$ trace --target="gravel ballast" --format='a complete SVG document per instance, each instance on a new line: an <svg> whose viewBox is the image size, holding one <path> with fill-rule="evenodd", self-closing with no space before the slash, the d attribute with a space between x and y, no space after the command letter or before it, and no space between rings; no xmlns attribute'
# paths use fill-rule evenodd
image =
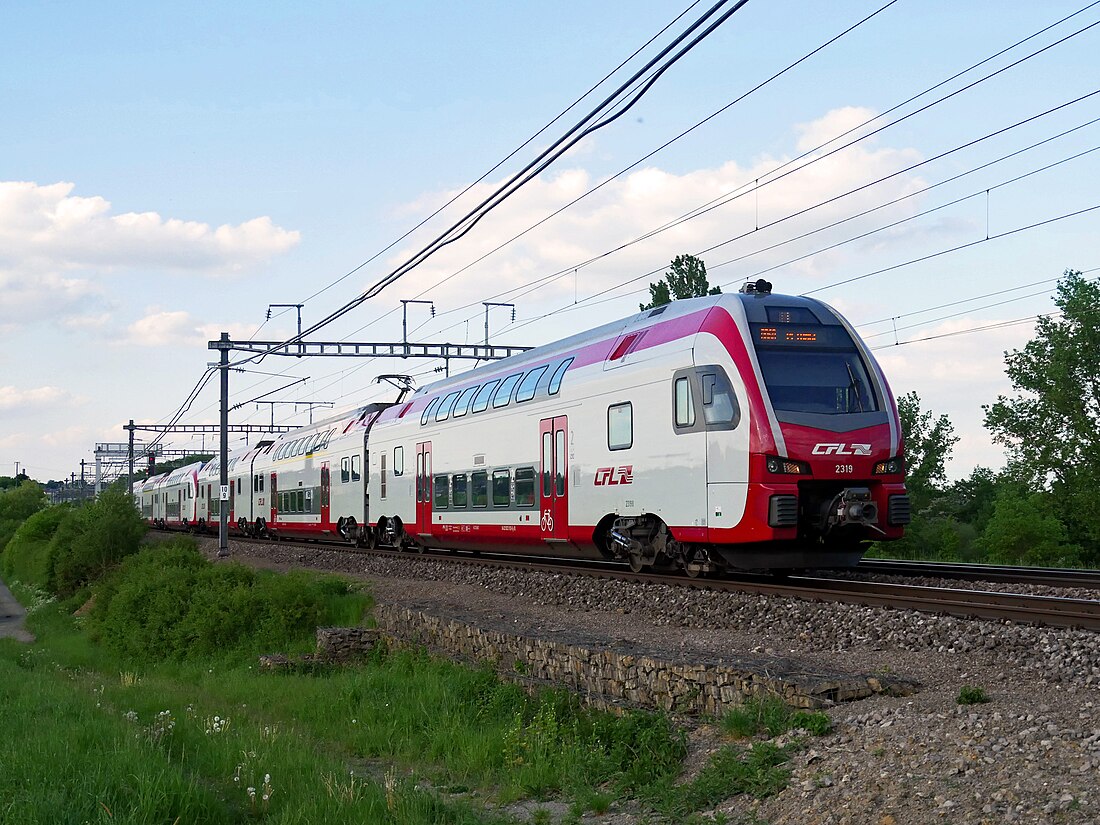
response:
<svg viewBox="0 0 1100 825"><path fill-rule="evenodd" d="M526 570L495 569L418 556L394 558L291 545L232 542L230 560L277 569L305 567L369 578L377 601L426 611L454 609L550 634L570 632L679 651L796 659L808 668L894 675L921 684L919 693L904 698L881 696L828 709L834 728L828 736L810 739L789 765L793 775L786 790L769 800L731 799L716 809L734 822L900 825L930 823L1100 823L1100 635L1086 631L1045 628L876 608L628 582ZM960 706L956 700L963 687L981 687L990 702ZM637 821L627 811L613 811L598 821L626 825ZM713 747L716 737L703 729L691 738ZM204 549L212 558L217 544L204 539ZM1098 598L1087 591L1073 596Z"/></svg>

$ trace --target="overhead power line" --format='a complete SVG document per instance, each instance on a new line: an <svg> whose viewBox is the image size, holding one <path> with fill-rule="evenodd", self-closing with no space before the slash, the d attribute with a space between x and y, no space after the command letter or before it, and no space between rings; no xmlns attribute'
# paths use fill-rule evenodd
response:
<svg viewBox="0 0 1100 825"><path fill-rule="evenodd" d="M767 174L746 182L740 187L610 250L542 277L526 287L508 290L489 297L496 298L529 294L538 285L544 285L656 235L727 204L745 195L756 193L762 188L846 149L1033 58L1100 24L1100 20L1079 29L916 110L820 155L821 150L885 117L890 114L1030 41L1100 3L1095 0L1083 8L1066 16L896 104L889 109L804 152L771 170ZM730 107L734 105L880 13L893 4L888 3L882 7L740 96L664 144L478 258L417 295L421 298L435 288L468 269L589 196ZM655 270L632 280L637 280L657 274L664 270ZM449 312L456 312L477 305L475 301ZM793 169L788 168L812 155L809 161Z"/></svg>
<svg viewBox="0 0 1100 825"><path fill-rule="evenodd" d="M384 289L443 248L464 236L483 218L586 136L616 120L632 108L661 76L746 4L749 0L736 0L730 8L722 11L732 0L720 0L715 4L558 139L436 238L357 297L314 324L302 333L285 341L281 345L291 344L325 327L378 294ZM633 87L642 80L640 88Z"/></svg>

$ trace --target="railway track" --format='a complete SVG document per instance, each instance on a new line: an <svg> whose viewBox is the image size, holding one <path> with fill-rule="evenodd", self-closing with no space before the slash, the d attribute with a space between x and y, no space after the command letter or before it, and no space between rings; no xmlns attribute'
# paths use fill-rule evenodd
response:
<svg viewBox="0 0 1100 825"><path fill-rule="evenodd" d="M1100 600L999 592L952 587L936 587L840 578L827 574L801 575L784 577L750 574L731 574L723 578L690 578L679 574L635 573L622 564L606 562L569 562L541 557L456 554L430 551L421 554L385 549L357 551L376 556L407 559L417 557L456 564L538 571L566 575L582 575L635 582L794 598L809 601L844 603L916 611L935 614L1100 631ZM991 568L1006 581L1052 585L1094 587L1100 579L1098 571L1039 571L1040 575L1028 577L1029 568ZM955 567L959 575L942 577L979 580L980 565L934 565L907 563L878 564L874 562L859 571L897 575L938 576L942 567ZM346 544L284 541L278 544L285 547L347 549Z"/></svg>
<svg viewBox="0 0 1100 825"><path fill-rule="evenodd" d="M981 581L1092 589L1100 589L1100 570L1020 567L992 565L871 559L864 559L855 571L874 574L953 579L968 581Z"/></svg>

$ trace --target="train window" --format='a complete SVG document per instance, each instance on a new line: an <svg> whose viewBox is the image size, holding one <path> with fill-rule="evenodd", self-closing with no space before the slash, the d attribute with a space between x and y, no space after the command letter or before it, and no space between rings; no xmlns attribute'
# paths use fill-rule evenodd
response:
<svg viewBox="0 0 1100 825"><path fill-rule="evenodd" d="M237 494L240 494L242 491L242 478L238 476L237 481Z"/></svg>
<svg viewBox="0 0 1100 825"><path fill-rule="evenodd" d="M676 379L674 384L675 392L675 427L690 427L694 425L696 420L694 403L691 390L690 379L686 376Z"/></svg>
<svg viewBox="0 0 1100 825"><path fill-rule="evenodd" d="M535 467L522 467L515 470L515 490L516 506L525 507L533 506L535 501Z"/></svg>
<svg viewBox="0 0 1100 825"><path fill-rule="evenodd" d="M622 450L632 448L633 436L632 409L631 402L613 405L608 408L608 449L613 450Z"/></svg>
<svg viewBox="0 0 1100 825"><path fill-rule="evenodd" d="M456 391L449 394L444 398L437 411L435 417L435 421L440 422L445 420L449 417L457 399L460 393Z"/></svg>
<svg viewBox="0 0 1100 825"><path fill-rule="evenodd" d="M313 493L312 489L304 490L304 496L305 500L303 512L313 514L314 513L313 506Z"/></svg>
<svg viewBox="0 0 1100 825"><path fill-rule="evenodd" d="M298 490L296 493L297 502L296 500L297 512L302 513L306 512L305 503L305 490Z"/></svg>
<svg viewBox="0 0 1100 825"><path fill-rule="evenodd" d="M493 471L492 482L492 497L494 507L507 507L510 502L510 474L508 469L499 469Z"/></svg>
<svg viewBox="0 0 1100 825"><path fill-rule="evenodd" d="M715 425L732 428L738 425L740 418L740 410L731 386L725 372L720 370L712 372L708 371L701 374L703 413L708 427Z"/></svg>
<svg viewBox="0 0 1100 825"><path fill-rule="evenodd" d="M641 339L645 334L645 330L629 334L621 338L619 342L608 358L607 361L615 361L624 357Z"/></svg>
<svg viewBox="0 0 1100 825"><path fill-rule="evenodd" d="M434 413L435 409L440 403L441 399L438 397L431 401L425 409L422 415L421 422L422 426L426 424Z"/></svg>
<svg viewBox="0 0 1100 825"><path fill-rule="evenodd" d="M380 453L380 498L385 499L387 495L387 453L384 451Z"/></svg>
<svg viewBox="0 0 1100 825"><path fill-rule="evenodd" d="M542 498L547 499L551 496L552 492L553 454L552 449L552 436L551 432L547 431L542 434L543 439L542 448Z"/></svg>
<svg viewBox="0 0 1100 825"><path fill-rule="evenodd" d="M358 454L351 457L351 482L359 482L361 478L361 458Z"/></svg>
<svg viewBox="0 0 1100 825"><path fill-rule="evenodd" d="M466 474L458 474L453 476L451 480L452 488L452 500L454 508L463 508L467 507L468 501L468 479Z"/></svg>
<svg viewBox="0 0 1100 825"><path fill-rule="evenodd" d="M564 361L557 367L552 375L548 388L548 394L552 396L558 393L565 373L573 361L573 356Z"/></svg>
<svg viewBox="0 0 1100 825"><path fill-rule="evenodd" d="M776 410L834 415L877 411L879 406L865 367L858 353L854 351L826 351L800 350L796 352L758 349L758 359L772 403Z"/></svg>
<svg viewBox="0 0 1100 825"><path fill-rule="evenodd" d="M341 460L341 478L340 476L341 483L350 483L350 459L344 456Z"/></svg>
<svg viewBox="0 0 1100 825"><path fill-rule="evenodd" d="M521 402L528 401L534 397L537 384L548 368L548 364L532 370L525 375L516 392L516 401Z"/></svg>
<svg viewBox="0 0 1100 825"><path fill-rule="evenodd" d="M434 486L433 507L439 509L444 509L448 507L449 503L449 477L445 475L438 475L434 477Z"/></svg>
<svg viewBox="0 0 1100 825"><path fill-rule="evenodd" d="M565 478L564 471L566 466L565 451L566 438L564 430L558 429L555 433L555 441L556 495L560 497L565 494Z"/></svg>
<svg viewBox="0 0 1100 825"><path fill-rule="evenodd" d="M472 503L474 507L486 507L488 502L488 474L484 471L473 472L471 478L471 493Z"/></svg>
<svg viewBox="0 0 1100 825"><path fill-rule="evenodd" d="M395 477L403 475L404 470L403 461L403 447L399 446L394 448L393 472Z"/></svg>
<svg viewBox="0 0 1100 825"><path fill-rule="evenodd" d="M488 406L490 398L499 383L499 379L495 379L481 386L472 403L470 412L477 413L484 411Z"/></svg>
<svg viewBox="0 0 1100 825"><path fill-rule="evenodd" d="M259 491L264 493L265 487L265 478L263 474L258 475L259 485Z"/></svg>
<svg viewBox="0 0 1100 825"><path fill-rule="evenodd" d="M522 372L507 377L501 382L500 386L494 394L493 399L493 407L498 408L506 406L509 402L514 388L522 376Z"/></svg>
<svg viewBox="0 0 1100 825"><path fill-rule="evenodd" d="M456 402L452 415L453 418L461 417L467 414L471 402L479 387L475 386L464 389Z"/></svg>
<svg viewBox="0 0 1100 825"><path fill-rule="evenodd" d="M417 452L416 473L417 501L422 502L426 500L424 480L424 457L422 452Z"/></svg>

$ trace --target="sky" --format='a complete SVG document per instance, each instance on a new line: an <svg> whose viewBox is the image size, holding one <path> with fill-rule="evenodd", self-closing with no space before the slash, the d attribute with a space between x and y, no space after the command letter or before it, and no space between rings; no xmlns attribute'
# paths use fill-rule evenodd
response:
<svg viewBox="0 0 1100 825"><path fill-rule="evenodd" d="M217 360L206 343L227 331L234 340L283 340L295 332L296 312L268 305L299 303L307 327L347 304L402 264L554 142L710 7L679 2L241 2L233 3L7 3L0 12L0 476L22 469L41 481L78 474L98 443L126 441L125 422L167 423ZM896 395L916 391L924 409L949 416L960 439L947 470L953 479L1005 460L983 425L982 406L1012 392L1003 357L1033 336L1035 315L1053 311L1056 280L1069 268L1100 278L1100 20L1100 5L1056 2L777 1L751 0L668 69L625 114L582 140L455 242L310 338L331 341L401 341L403 298L434 302L407 305L408 340L457 343L482 341L487 301L516 304L489 310L491 343L533 347L632 314L675 255L698 254L724 292L765 276L779 293L812 294L843 312L875 350ZM377 375L406 372L422 385L435 379L438 361L269 358L230 373L232 423L300 425L330 412L396 396ZM217 376L202 386L180 423L215 423L218 415ZM190 451L212 443L176 434L166 446ZM626 60L626 65L558 120L550 122ZM715 208L667 227L706 204Z"/></svg>

